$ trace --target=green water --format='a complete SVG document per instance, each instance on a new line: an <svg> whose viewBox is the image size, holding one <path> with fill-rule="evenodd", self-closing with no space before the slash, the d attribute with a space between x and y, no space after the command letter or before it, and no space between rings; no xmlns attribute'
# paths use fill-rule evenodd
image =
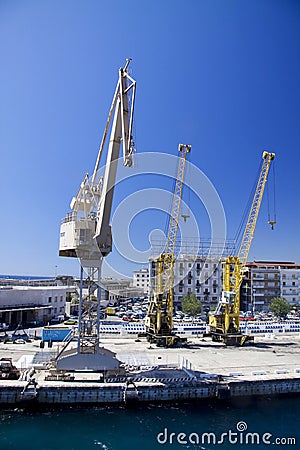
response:
<svg viewBox="0 0 300 450"><path fill-rule="evenodd" d="M162 405L148 405L135 408L115 407L105 407L55 410L49 411L2 410L0 426L0 450L128 450L185 449L230 449L287 448L300 449L300 397L273 399L247 400L226 404L201 402L190 404ZM218 443L208 442L203 433L213 432ZM240 444L246 440L246 433L257 433L254 443L248 437L248 444ZM237 432L237 425L240 421L247 425L247 431L241 429ZM223 437L223 443L221 435L229 431L237 433L228 437ZM286 438L278 444L274 443L276 438ZM179 433L186 433L178 438L180 442L187 440L186 444L177 442ZM297 442L288 444L287 438L293 438ZM263 443L262 438L267 433L265 438L269 443ZM161 444L156 440L159 432ZM199 436L199 444L196 443L196 436ZM171 438L169 433L175 433Z"/></svg>

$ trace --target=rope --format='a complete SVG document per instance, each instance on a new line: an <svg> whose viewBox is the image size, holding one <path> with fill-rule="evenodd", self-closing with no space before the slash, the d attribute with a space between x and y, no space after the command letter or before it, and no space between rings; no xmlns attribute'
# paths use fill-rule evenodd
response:
<svg viewBox="0 0 300 450"><path fill-rule="evenodd" d="M274 206L273 204L274 210L274 221L276 221L276 186L275 169L275 161L273 161L273 185L274 183L273 190L273 200Z"/></svg>

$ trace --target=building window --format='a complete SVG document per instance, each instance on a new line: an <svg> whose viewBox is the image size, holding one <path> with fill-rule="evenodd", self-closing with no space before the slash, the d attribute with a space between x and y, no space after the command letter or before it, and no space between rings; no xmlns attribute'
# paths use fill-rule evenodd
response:
<svg viewBox="0 0 300 450"><path fill-rule="evenodd" d="M55 296L55 300L53 301L57 302L57 296Z"/></svg>
<svg viewBox="0 0 300 450"><path fill-rule="evenodd" d="M215 288L213 288L213 293L217 293L217 289Z"/></svg>
<svg viewBox="0 0 300 450"><path fill-rule="evenodd" d="M208 268L208 263L206 263L205 266L205 268Z"/></svg>
<svg viewBox="0 0 300 450"><path fill-rule="evenodd" d="M52 297L48 297L48 303L51 303L52 301Z"/></svg>

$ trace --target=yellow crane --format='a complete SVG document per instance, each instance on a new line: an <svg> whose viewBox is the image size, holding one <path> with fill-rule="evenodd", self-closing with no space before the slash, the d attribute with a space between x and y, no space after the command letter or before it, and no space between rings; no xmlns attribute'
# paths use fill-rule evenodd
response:
<svg viewBox="0 0 300 450"><path fill-rule="evenodd" d="M263 152L262 156L263 161L254 196L246 225L237 257L235 256L228 256L225 261L223 267L223 288L222 295L215 312L209 316L210 333L213 340L223 342L227 345L242 345L248 340L253 340L250 336L242 334L240 330L240 290L251 245L253 239L259 212L268 175L271 163L275 156L275 153ZM268 221L273 228L276 221Z"/></svg>
<svg viewBox="0 0 300 450"><path fill-rule="evenodd" d="M160 255L155 262L156 271L155 275L153 296L151 298L145 322L147 337L150 343L154 343L160 346L168 347L173 346L179 343L180 338L173 333L173 296L174 270L176 243L180 214L181 203L185 172L187 156L191 149L191 145L180 144L178 148L179 154L179 159L176 180L173 195L171 213L169 221L167 239L165 252Z"/></svg>

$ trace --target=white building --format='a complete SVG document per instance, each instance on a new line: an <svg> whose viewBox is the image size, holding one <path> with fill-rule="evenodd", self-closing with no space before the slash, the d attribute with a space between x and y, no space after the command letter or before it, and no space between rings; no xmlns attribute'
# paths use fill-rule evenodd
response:
<svg viewBox="0 0 300 450"><path fill-rule="evenodd" d="M149 288L149 272L148 268L143 268L141 269L133 272L133 279L132 286L139 289L143 290L144 294L148 294Z"/></svg>
<svg viewBox="0 0 300 450"><path fill-rule="evenodd" d="M25 325L37 321L42 323L46 323L53 318L65 314L67 292L71 289L66 286L46 286L40 287L26 286L2 286L0 289L0 323L5 323L11 326L22 324Z"/></svg>
<svg viewBox="0 0 300 450"><path fill-rule="evenodd" d="M181 303L183 296L194 292L196 296L201 302L204 307L210 307L217 304L222 292L222 264L219 259L189 255L181 255L175 260L174 273L174 306L176 309L181 306ZM153 286L153 279L156 274L156 263L153 259L150 263L150 285Z"/></svg>
<svg viewBox="0 0 300 450"><path fill-rule="evenodd" d="M282 267L280 270L280 282L281 296L287 300L293 305L300 307L300 265L293 264L287 268L288 267Z"/></svg>
<svg viewBox="0 0 300 450"><path fill-rule="evenodd" d="M269 305L274 297L283 297L293 306L300 307L300 265L293 262L263 261L255 261L247 263L248 273L244 281L242 292L242 302L247 305L246 309L258 311L268 310Z"/></svg>
<svg viewBox="0 0 300 450"><path fill-rule="evenodd" d="M105 301L113 303L117 303L121 298L128 298L136 295L135 290L130 287L131 281L130 279L123 279L103 278L101 281L101 299Z"/></svg>

